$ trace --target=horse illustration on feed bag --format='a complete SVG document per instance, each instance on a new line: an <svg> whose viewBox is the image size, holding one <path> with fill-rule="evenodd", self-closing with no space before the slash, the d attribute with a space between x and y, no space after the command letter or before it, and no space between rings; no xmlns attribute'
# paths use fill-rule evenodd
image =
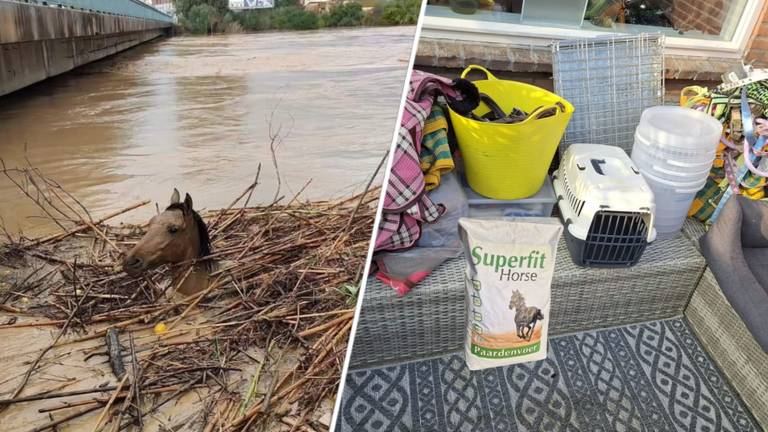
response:
<svg viewBox="0 0 768 432"><path fill-rule="evenodd" d="M146 233L127 255L123 261L123 269L129 276L138 276L147 271L165 264L173 264L171 286L178 287L177 292L186 295L194 294L207 288L211 265L210 260L204 259L211 254L211 245L206 224L198 213L194 211L192 197L187 193L182 203L178 190L174 189L169 206L162 212L150 219Z"/></svg>
<svg viewBox="0 0 768 432"><path fill-rule="evenodd" d="M556 218L521 218L483 219L461 218L459 222L460 233L467 262L466 279L468 318L467 337L465 341L465 359L470 370L501 366L544 359L547 354L547 337L548 321L544 317L549 314L551 281L553 276L558 242L564 228ZM527 306L526 302L538 306Z"/></svg>
<svg viewBox="0 0 768 432"><path fill-rule="evenodd" d="M514 321L517 328L517 337L530 341L533 335L535 327L537 322L545 319L541 309L532 306L528 307L525 302L525 298L519 291L515 290L512 295L509 306L510 310L514 309L516 311Z"/></svg>

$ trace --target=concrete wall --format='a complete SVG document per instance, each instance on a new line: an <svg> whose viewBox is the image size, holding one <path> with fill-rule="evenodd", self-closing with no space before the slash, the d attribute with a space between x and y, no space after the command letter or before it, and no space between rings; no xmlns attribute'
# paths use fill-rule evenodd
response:
<svg viewBox="0 0 768 432"><path fill-rule="evenodd" d="M93 13L4 1L0 0L0 95L6 94L47 78L70 70L76 67L111 55L163 35L170 23L151 20Z"/></svg>

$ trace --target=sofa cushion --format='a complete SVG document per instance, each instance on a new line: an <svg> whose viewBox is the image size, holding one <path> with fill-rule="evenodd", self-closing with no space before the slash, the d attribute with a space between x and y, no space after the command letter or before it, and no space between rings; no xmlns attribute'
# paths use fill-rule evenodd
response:
<svg viewBox="0 0 768 432"><path fill-rule="evenodd" d="M766 292L768 295L768 248L744 248L743 253L748 266L754 276Z"/></svg>
<svg viewBox="0 0 768 432"><path fill-rule="evenodd" d="M768 238L763 237L768 234L763 225L768 219L768 204L751 200L740 195L730 199L711 228L700 240L701 250L723 293L764 351L768 353L768 276Z"/></svg>

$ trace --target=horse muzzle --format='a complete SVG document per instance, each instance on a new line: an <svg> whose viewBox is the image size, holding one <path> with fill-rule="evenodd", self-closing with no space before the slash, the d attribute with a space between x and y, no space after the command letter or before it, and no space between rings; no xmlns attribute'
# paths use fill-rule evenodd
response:
<svg viewBox="0 0 768 432"><path fill-rule="evenodd" d="M141 274L146 268L146 262L140 258L133 256L127 256L123 262L123 270L130 276L137 276Z"/></svg>

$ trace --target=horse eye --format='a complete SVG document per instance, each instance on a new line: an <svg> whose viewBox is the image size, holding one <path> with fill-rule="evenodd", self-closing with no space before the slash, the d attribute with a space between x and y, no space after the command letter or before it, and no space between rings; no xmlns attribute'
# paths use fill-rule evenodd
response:
<svg viewBox="0 0 768 432"><path fill-rule="evenodd" d="M178 232L179 228L175 226L171 226L167 228L169 233L174 234Z"/></svg>

